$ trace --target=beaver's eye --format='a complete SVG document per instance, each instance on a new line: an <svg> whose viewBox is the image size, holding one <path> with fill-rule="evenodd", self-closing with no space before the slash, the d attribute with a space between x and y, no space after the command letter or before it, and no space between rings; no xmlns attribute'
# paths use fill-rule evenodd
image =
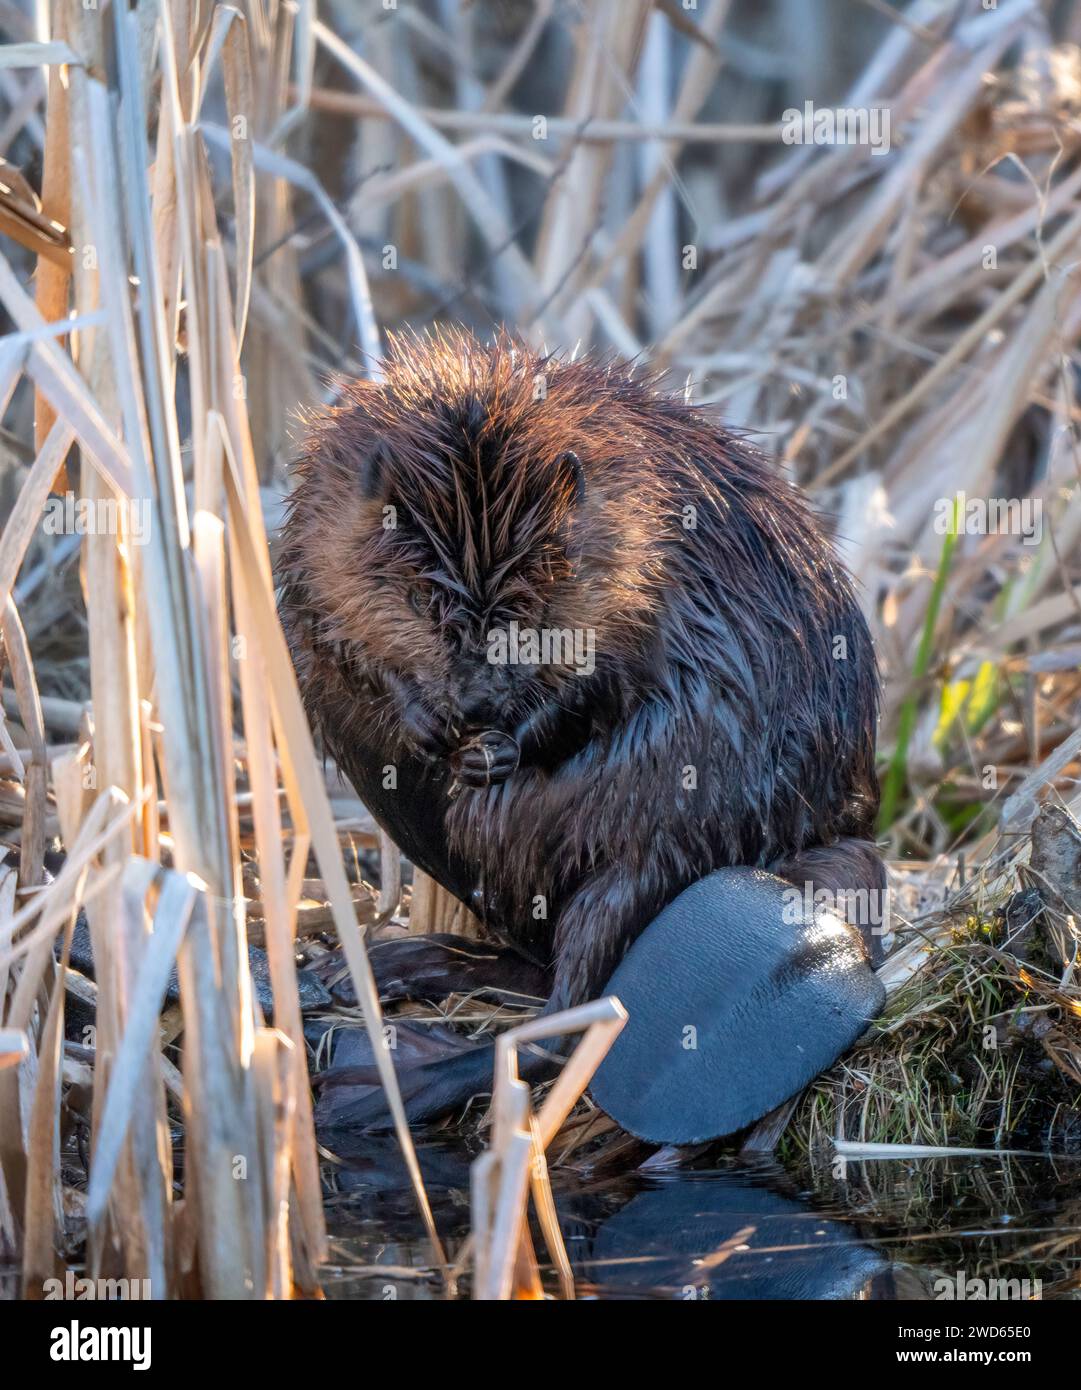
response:
<svg viewBox="0 0 1081 1390"><path fill-rule="evenodd" d="M419 589L410 591L409 598L409 605L416 614L423 616L427 614L428 610L428 600L425 594Z"/></svg>

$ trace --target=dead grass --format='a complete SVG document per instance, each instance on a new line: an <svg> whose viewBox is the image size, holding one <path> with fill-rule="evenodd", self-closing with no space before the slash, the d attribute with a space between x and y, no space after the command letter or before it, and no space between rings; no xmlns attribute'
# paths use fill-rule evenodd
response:
<svg viewBox="0 0 1081 1390"><path fill-rule="evenodd" d="M1081 1156L1081 985L1075 972L1076 939L1069 946L1065 965L1060 941L1037 893L1004 894L996 885L989 892L978 878L934 910L900 925L898 945L881 972L889 992L887 1009L860 1044L806 1092L785 1135L787 1150L827 1164L834 1160L835 1145L912 1145Z"/></svg>

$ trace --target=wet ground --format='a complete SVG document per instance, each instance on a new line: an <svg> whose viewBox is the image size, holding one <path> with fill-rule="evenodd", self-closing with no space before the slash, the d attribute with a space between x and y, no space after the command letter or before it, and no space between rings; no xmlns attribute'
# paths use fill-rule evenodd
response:
<svg viewBox="0 0 1081 1390"><path fill-rule="evenodd" d="M553 1172L553 1188L579 1297L622 1299L932 1299L943 1296L1081 1298L1081 1161L979 1158L849 1162L842 1173L712 1158L706 1166L588 1181ZM363 1141L341 1164L326 1167L331 1258L323 1281L329 1298L388 1299L440 1297L423 1231L392 1139ZM419 1153L439 1230L453 1260L469 1230L468 1150L428 1144Z"/></svg>

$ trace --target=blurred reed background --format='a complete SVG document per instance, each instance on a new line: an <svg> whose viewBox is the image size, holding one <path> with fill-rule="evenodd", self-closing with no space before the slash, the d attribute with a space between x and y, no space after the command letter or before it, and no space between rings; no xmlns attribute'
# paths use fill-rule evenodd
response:
<svg viewBox="0 0 1081 1390"><path fill-rule="evenodd" d="M463 321L482 333L500 323L549 348L640 357L764 448L829 514L874 628L884 674L882 833L893 854L921 867L1015 851L1047 784L1078 809L1081 595L1077 337L1081 326L1081 2L842 0L338 0L0 3L0 574L6 725L0 727L0 840L19 854L0 874L0 1281L17 1262L27 1294L86 1246L87 1268L149 1278L165 1293L262 1296L313 1290L324 1237L292 939L314 920L337 931L372 1028L379 1014L357 927L375 914L356 856L379 845L365 812L315 759L274 614L270 562L297 408L334 398L336 373L375 373L386 332ZM65 1042L64 1001L76 986L53 966L52 940L84 902L98 959L94 1031L81 1049ZM891 146L784 144L783 113L810 103L889 112ZM940 504L955 495L1040 501L1043 535L942 533ZM72 491L83 500L146 499L150 527L89 536L41 525L47 496ZM255 933L269 955L275 1027L254 1007L245 946ZM181 1003L153 1047L163 983L179 947ZM78 1127L95 1156L88 1191L64 1156ZM68 858L45 887L45 853L58 839Z"/></svg>

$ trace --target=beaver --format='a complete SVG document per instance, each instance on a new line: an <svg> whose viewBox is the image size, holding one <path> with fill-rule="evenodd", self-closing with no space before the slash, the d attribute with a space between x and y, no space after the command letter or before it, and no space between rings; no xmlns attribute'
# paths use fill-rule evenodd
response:
<svg viewBox="0 0 1081 1390"><path fill-rule="evenodd" d="M882 887L883 870L872 843L878 800L875 760L878 678L872 641L849 578L806 498L758 450L651 376L613 358L566 357L533 349L503 334L486 344L461 329L393 339L379 379L343 383L339 403L309 417L283 531L278 573L281 615L312 724L367 806L409 858L476 911L487 929L551 964L551 1010L596 997L640 931L685 888L718 868L746 864L825 888Z"/></svg>

